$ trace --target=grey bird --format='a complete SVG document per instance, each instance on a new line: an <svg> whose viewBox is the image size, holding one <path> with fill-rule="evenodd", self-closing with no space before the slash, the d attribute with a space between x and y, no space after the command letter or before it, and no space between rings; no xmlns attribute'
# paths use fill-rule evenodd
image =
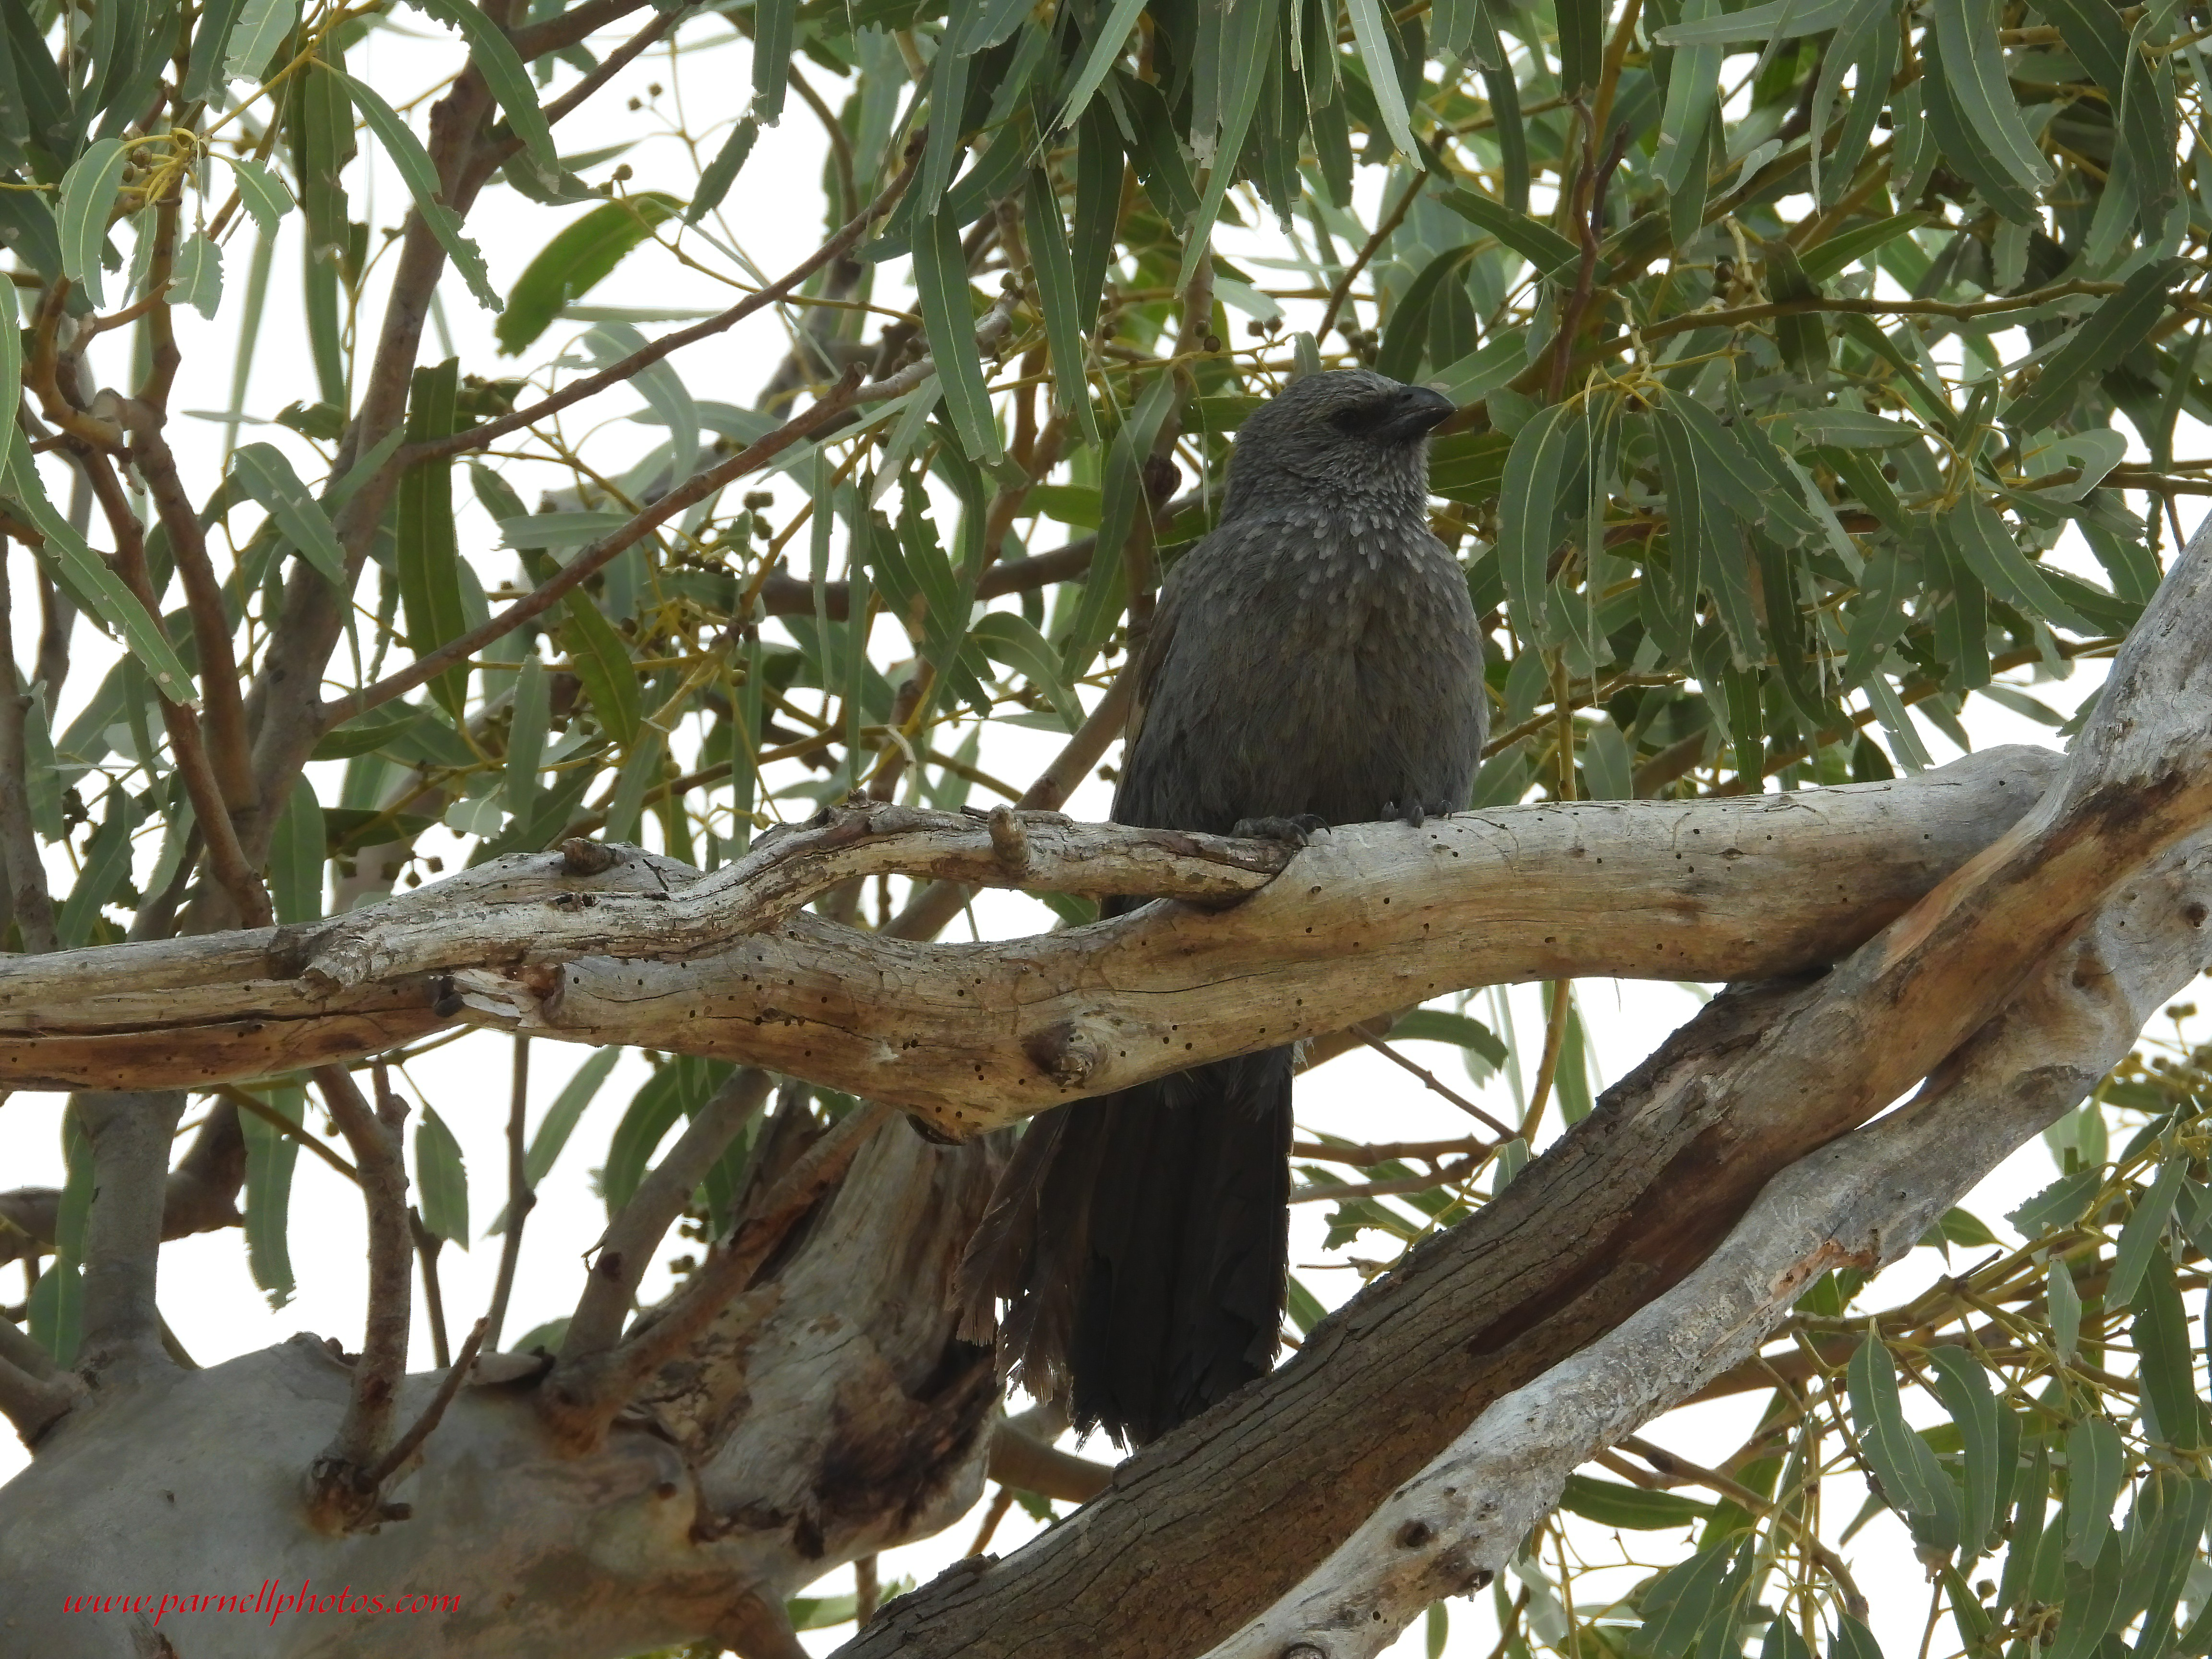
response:
<svg viewBox="0 0 2212 1659"><path fill-rule="evenodd" d="M1114 820L1129 824L1302 839L1323 825L1425 817L1466 807L1487 729L1480 636L1462 571L1425 519L1428 434L1455 407L1439 393L1357 369L1304 376L1254 412L1239 432L1218 526L1173 566L1140 654ZM1017 1377L1037 1398L1064 1401L1079 1428L1102 1426L1121 1444L1146 1443L1272 1368L1285 1292L1293 1049L1277 1047L1045 1112L1024 1133L962 1263L967 1330L987 1335L998 1302L1008 1304L1000 1338Z"/></svg>

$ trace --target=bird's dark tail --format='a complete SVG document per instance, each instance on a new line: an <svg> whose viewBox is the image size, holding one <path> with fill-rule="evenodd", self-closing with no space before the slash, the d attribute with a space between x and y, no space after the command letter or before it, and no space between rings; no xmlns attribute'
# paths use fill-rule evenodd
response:
<svg viewBox="0 0 2212 1659"><path fill-rule="evenodd" d="M1146 1443L1270 1369L1278 1348L1286 1274L1292 1051L1285 1048L1222 1061L1108 1097L1071 1103L1039 1116L1026 1132L963 1258L959 1288L968 1312L963 1334L988 1340L997 1302L1008 1304L1002 1339L1018 1380L1038 1398L1063 1400L1079 1429L1103 1426L1121 1444Z"/></svg>

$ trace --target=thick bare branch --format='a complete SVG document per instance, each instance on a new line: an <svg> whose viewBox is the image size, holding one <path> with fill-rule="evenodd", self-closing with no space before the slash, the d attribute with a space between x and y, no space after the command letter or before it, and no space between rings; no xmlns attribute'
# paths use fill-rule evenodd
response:
<svg viewBox="0 0 2212 1659"><path fill-rule="evenodd" d="M172 1367L162 1346L155 1301L156 1272L167 1196L170 1146L185 1103L182 1092L135 1094L84 1091L73 1097L72 1107L92 1146L95 1186L86 1222L83 1310L79 1369L90 1381L129 1382Z"/></svg>
<svg viewBox="0 0 2212 1659"><path fill-rule="evenodd" d="M1725 980L1796 972L1832 963L1890 921L2018 818L2057 765L2044 750L1993 750L1917 778L1760 799L1514 807L1406 825L1353 826L1316 839L1268 889L1226 911L1166 904L1020 945L921 945L851 931L804 912L730 943L742 903L723 907L688 961L655 960L687 922L682 900L629 896L689 889L696 872L641 854L595 878L571 875L557 853L501 860L344 920L343 928L392 928L416 960L434 954L437 927L501 940L498 965L374 978L347 991L306 973L319 932L243 933L0 961L0 1085L85 1076L144 1087L246 1076L381 1048L467 1017L568 1040L631 1043L739 1060L921 1111L959 1134L1181 1066L1370 1018L1470 984L1600 975ZM965 820L947 845L921 836L903 870L1003 885L1060 885L1086 863L1121 893L1162 890L1156 831L1030 823L1027 873L1009 877L981 824ZM817 868L823 886L865 867L856 856Z"/></svg>
<svg viewBox="0 0 2212 1659"><path fill-rule="evenodd" d="M3 1356L0 1356L0 1415L5 1416L26 1445L34 1445L45 1432L82 1401L86 1391L82 1383L65 1373L41 1378ZM0 1330L13 1332L15 1328L3 1317L0 1317Z"/></svg>
<svg viewBox="0 0 2212 1659"><path fill-rule="evenodd" d="M2096 982L2082 964L2057 960L2076 922L2212 813L2212 606L2205 603L2212 540L2202 533L2144 613L2067 766L2031 813L1844 964L1815 982L1717 998L1556 1145L1463 1224L1430 1240L1312 1333L1291 1364L1132 1458L1082 1528L1056 1529L973 1582L923 1596L863 1635L850 1654L981 1659L1009 1652L1040 1620L1065 1630L1115 1619L1118 1654L1163 1657L1225 1637L1288 1594L1354 1517L1372 1514L1489 1407L1630 1319L1697 1270L1773 1175L1863 1121L1942 1063L2033 974ZM2072 1032L2073 1069L2045 1068L2014 1081L2046 1117L2087 1090L2110 1061ZM2178 906L2176 925L2197 936L2212 908L2196 897ZM1778 1288L1762 1269L1760 1293L1795 1296L1805 1279ZM1951 1131L1983 1145L1983 1125L1951 1121ZM1479 1567L1463 1553L1450 1559L1463 1585ZM1525 1525L1502 1513L1492 1518L1516 1540ZM2122 1017L2130 1038L2144 1012L2137 1003ZM1278 1468L1290 1443L1302 1448L1291 1473ZM1347 1416L1352 1401L1388 1403Z"/></svg>
<svg viewBox="0 0 2212 1659"><path fill-rule="evenodd" d="M1938 1218L2016 1147L2076 1103L2128 1052L2144 1024L2212 960L2212 837L2198 837L2122 890L1907 1107L1814 1153L1777 1176L1716 1252L1682 1282L1601 1339L1492 1406L1415 1480L1399 1490L1291 1595L1209 1653L1206 1659L1269 1659L1304 1644L1327 1659L1378 1653L1437 1595L1453 1593L1475 1571L1499 1571L1529 1526L1550 1509L1571 1469L1747 1358L1820 1273L1845 1264L1870 1269L1900 1258Z"/></svg>

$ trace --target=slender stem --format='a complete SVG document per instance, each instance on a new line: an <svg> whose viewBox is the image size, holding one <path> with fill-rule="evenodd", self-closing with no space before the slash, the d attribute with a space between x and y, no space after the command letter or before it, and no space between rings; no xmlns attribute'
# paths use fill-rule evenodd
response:
<svg viewBox="0 0 2212 1659"><path fill-rule="evenodd" d="M732 1072L693 1119L672 1150L644 1179L604 1235L560 1352L565 1365L616 1346L631 1308L636 1288L666 1231L730 1142L762 1111L772 1088L772 1077L757 1067L741 1067Z"/></svg>
<svg viewBox="0 0 2212 1659"><path fill-rule="evenodd" d="M501 1256L492 1302L485 1318L485 1346L495 1352L503 1329L518 1264L524 1224L537 1200L528 1181L525 1134L529 1076L530 1037L519 1034L514 1037L510 1106L507 1132L508 1193Z"/></svg>
<svg viewBox="0 0 2212 1659"><path fill-rule="evenodd" d="M422 1224L418 1210L410 1206L408 1213L410 1237L414 1245L416 1262L422 1277L434 1364L442 1370L452 1363L444 1313L441 1285L436 1264L445 1240Z"/></svg>
<svg viewBox="0 0 2212 1659"><path fill-rule="evenodd" d="M1441 1083L1431 1073L1401 1054L1387 1042L1367 1030L1353 1028L1361 1042L1422 1081L1426 1087L1474 1117L1496 1130L1500 1135L1510 1139L1515 1131L1472 1102Z"/></svg>
<svg viewBox="0 0 2212 1659"><path fill-rule="evenodd" d="M274 911L259 876L246 860L228 804L216 776L192 709L164 696L160 706L177 772L183 778L205 842L210 866L248 928L270 926ZM118 573L150 617L159 619L161 612L147 570L143 530L104 452L81 446L76 453L116 541Z"/></svg>
<svg viewBox="0 0 2212 1659"><path fill-rule="evenodd" d="M403 447L394 460L402 467L481 448L507 434L523 428L610 388L627 383L641 372L684 346L725 331L740 321L787 297L817 270L858 245L880 216L888 211L909 183L919 161L918 151L868 206L782 278L711 317L664 336L603 369L573 382L533 404L443 438L425 440Z"/></svg>
<svg viewBox="0 0 2212 1659"><path fill-rule="evenodd" d="M317 1509L329 1522L346 1522L374 1496L374 1487L363 1487L361 1476L381 1457L404 1370L411 1316L410 1285L412 1253L400 1134L405 1109L389 1089L380 1062L377 1071L378 1106L373 1109L343 1066L325 1066L311 1073L335 1121L354 1152L368 1216L368 1310L362 1352L355 1363L352 1389L338 1433L316 1462Z"/></svg>
<svg viewBox="0 0 2212 1659"><path fill-rule="evenodd" d="M1325 338L1347 301L1352 286L1393 233L1403 223L1415 198L1430 176L1425 169L1415 174L1396 204L1382 220L1331 291L1325 310L1314 337L1317 343Z"/></svg>
<svg viewBox="0 0 2212 1659"><path fill-rule="evenodd" d="M582 552L552 577L477 627L370 686L322 706L322 726L326 731L423 684L545 611L664 522L759 466L844 411L860 386L855 369L824 398L775 432L768 434L736 455L696 474Z"/></svg>
<svg viewBox="0 0 2212 1659"><path fill-rule="evenodd" d="M450 1364L440 1362L446 1373L435 1394L420 1417L393 1443L392 1447L364 1476L365 1483L374 1491L402 1468L434 1431L464 1383L487 1334L488 1319L478 1319L465 1339L460 1351Z"/></svg>

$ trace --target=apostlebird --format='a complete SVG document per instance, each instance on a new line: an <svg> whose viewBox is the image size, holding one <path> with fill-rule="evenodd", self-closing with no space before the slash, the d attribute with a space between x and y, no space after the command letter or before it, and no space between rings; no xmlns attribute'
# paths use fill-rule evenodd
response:
<svg viewBox="0 0 2212 1659"><path fill-rule="evenodd" d="M1426 522L1427 438L1455 406L1437 392L1359 369L1308 374L1251 413L1237 436L1218 526L1173 566L1132 670L1137 677L1113 819L1134 825L1302 839L1319 827L1437 815L1467 807L1487 727L1480 636L1462 570ZM1008 1304L1000 1340L1018 1377L1035 1396L1063 1400L1079 1428L1103 1426L1122 1444L1146 1443L1270 1369L1277 1352L1285 1288L1293 1049L1283 1046L1224 1060L1043 1113L1025 1131L962 1264L968 1330L988 1333L997 1301Z"/></svg>

